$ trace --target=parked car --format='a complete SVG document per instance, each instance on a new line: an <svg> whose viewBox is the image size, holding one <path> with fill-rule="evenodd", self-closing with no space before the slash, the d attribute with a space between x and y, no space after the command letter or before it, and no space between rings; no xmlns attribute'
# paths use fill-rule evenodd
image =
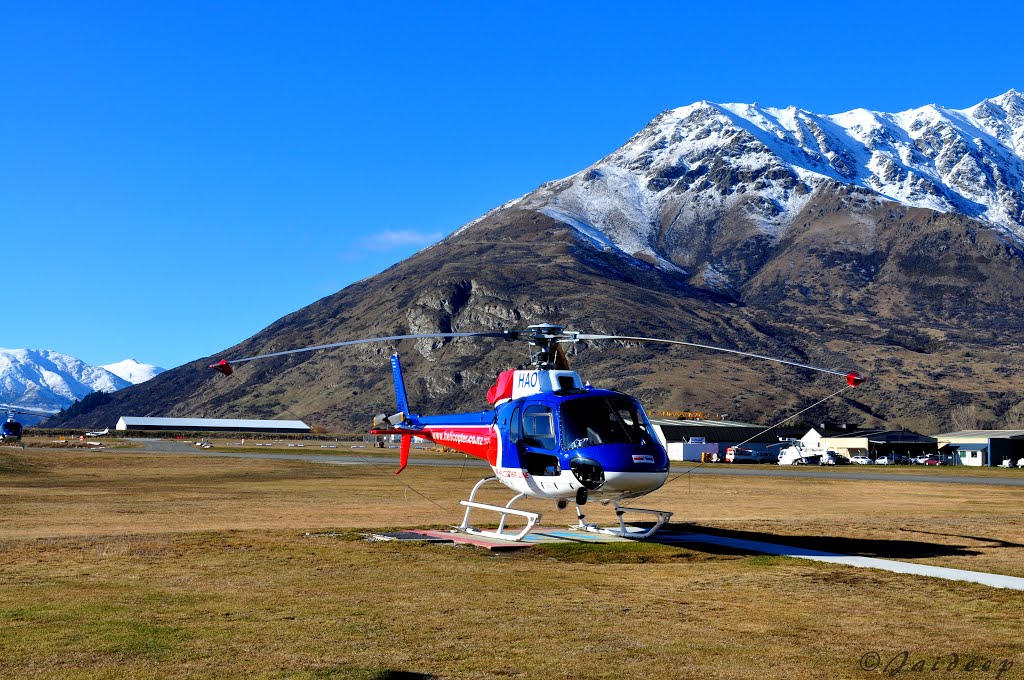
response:
<svg viewBox="0 0 1024 680"><path fill-rule="evenodd" d="M867 456L863 455L856 455L851 457L850 461L855 464L870 464L872 463L871 459Z"/></svg>
<svg viewBox="0 0 1024 680"><path fill-rule="evenodd" d="M880 456L874 460L874 464L879 465L889 465L893 464L893 460L887 456Z"/></svg>
<svg viewBox="0 0 1024 680"><path fill-rule="evenodd" d="M942 460L938 458L934 457L928 457L923 464L928 465L945 465L946 463Z"/></svg>
<svg viewBox="0 0 1024 680"><path fill-rule="evenodd" d="M926 455L920 455L911 459L911 462L915 464L925 464L928 459L934 458L933 456L925 454Z"/></svg>

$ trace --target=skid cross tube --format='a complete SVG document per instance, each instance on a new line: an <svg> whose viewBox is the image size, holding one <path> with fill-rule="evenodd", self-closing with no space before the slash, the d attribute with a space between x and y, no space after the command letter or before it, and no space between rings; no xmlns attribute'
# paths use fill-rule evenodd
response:
<svg viewBox="0 0 1024 680"><path fill-rule="evenodd" d="M488 481L497 481L497 476L491 476L483 479L475 485L471 492L469 500L460 501L460 504L466 507L466 512L462 524L457 528L465 533L514 542L522 540L534 527L540 519L542 514L511 508L512 504L527 495L521 493L512 498L504 507L486 504L474 501L475 496L479 488ZM470 515L473 508L494 511L501 515L498 527L495 531L491 531L478 529L469 523ZM525 518L527 522L526 526L517 534L509 534L504 532L507 518L509 514Z"/></svg>
<svg viewBox="0 0 1024 680"><path fill-rule="evenodd" d="M619 528L602 528L595 524L585 522L581 508L577 505L578 524L570 528L577 529L598 533L620 536L624 538L641 539L650 538L666 523L671 519L673 513L669 511L654 510L630 507L621 507L617 501L613 501L617 518L619 522ZM623 515L628 512L632 512L650 515L656 517L656 523L650 529L627 528Z"/></svg>

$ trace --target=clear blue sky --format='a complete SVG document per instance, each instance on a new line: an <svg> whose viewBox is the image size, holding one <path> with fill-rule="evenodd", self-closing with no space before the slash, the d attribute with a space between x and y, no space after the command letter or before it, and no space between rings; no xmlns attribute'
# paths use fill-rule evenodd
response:
<svg viewBox="0 0 1024 680"><path fill-rule="evenodd" d="M1024 84L1021 3L989 3L970 10L943 2L779 3L618 3L584 2L447 3L43 1L0 0L0 228L6 298L0 347L53 349L99 365L129 357L167 367L219 352L288 313L383 269L481 214L548 181L574 173L618 147L662 110L698 101L748 102L834 113L857 107L895 111L932 103L960 109Z"/></svg>

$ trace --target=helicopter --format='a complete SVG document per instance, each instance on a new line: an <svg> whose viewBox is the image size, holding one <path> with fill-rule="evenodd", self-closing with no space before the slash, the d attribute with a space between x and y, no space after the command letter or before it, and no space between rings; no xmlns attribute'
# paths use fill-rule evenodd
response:
<svg viewBox="0 0 1024 680"><path fill-rule="evenodd" d="M41 416L46 417L56 415L56 411L17 406L6 404L0 404L0 411L7 410L7 419L0 427L0 442L5 443L12 442L24 446L22 439L24 432L24 428L22 424L16 420L15 415Z"/></svg>
<svg viewBox="0 0 1024 680"><path fill-rule="evenodd" d="M492 408L478 412L424 416L411 412L398 353L390 358L398 412L374 416L371 435L400 435L399 474L408 464L412 438L428 441L488 462L494 474L479 481L461 504L466 508L462 523L456 528L462 532L507 541L520 541L541 521L541 513L511 507L524 497L554 501L560 511L574 502L578 521L571 528L641 539L652 537L672 516L672 512L622 506L622 502L647 495L665 485L669 472L669 458L639 400L625 393L591 386L570 370L563 345L584 341L617 341L679 345L751 357L844 377L850 389L865 380L858 372L833 370L732 349L670 339L582 333L544 322L521 330L411 334L352 340L234 359L223 359L209 367L230 376L238 363L299 353L369 343L434 338L496 338L529 342L530 368L501 371L486 395ZM591 500L614 505L619 527L606 528L587 522L582 508ZM495 481L517 493L504 507L476 501L476 495L482 486ZM469 522L472 510L497 512L500 517L496 530L480 529ZM626 525L625 513L637 513L655 521L645 529ZM510 515L526 521L522 529L505 531Z"/></svg>

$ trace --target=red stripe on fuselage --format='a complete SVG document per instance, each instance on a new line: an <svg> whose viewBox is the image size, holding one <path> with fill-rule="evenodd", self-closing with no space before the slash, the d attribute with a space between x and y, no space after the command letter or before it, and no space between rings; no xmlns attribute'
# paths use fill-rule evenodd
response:
<svg viewBox="0 0 1024 680"><path fill-rule="evenodd" d="M468 427L450 426L436 426L426 425L418 436L423 436L438 444L485 460L492 466L497 464L498 438L493 427L489 426Z"/></svg>

